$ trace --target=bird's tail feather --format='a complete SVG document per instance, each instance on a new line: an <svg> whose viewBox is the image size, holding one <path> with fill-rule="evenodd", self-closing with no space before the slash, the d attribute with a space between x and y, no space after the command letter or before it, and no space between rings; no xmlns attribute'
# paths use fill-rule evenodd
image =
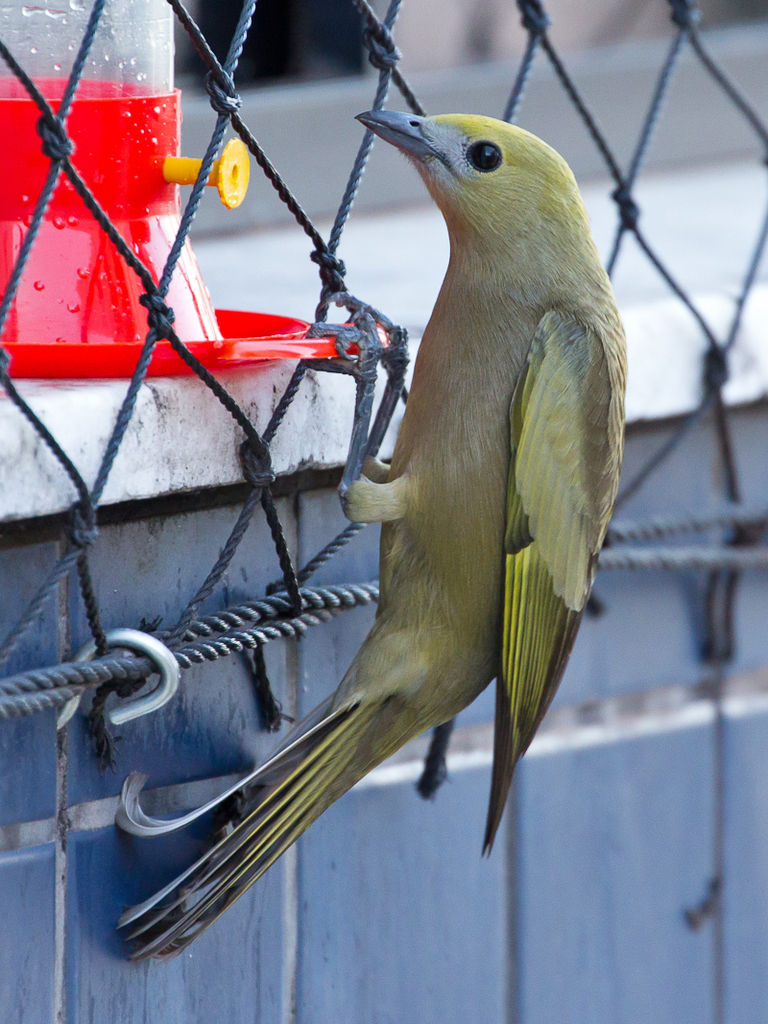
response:
<svg viewBox="0 0 768 1024"><path fill-rule="evenodd" d="M501 820L516 763L528 748L556 692L576 636L582 613L571 609L554 592L549 572L534 543L507 558L505 585L506 602L511 611L505 629L503 663L497 681L492 780L483 850L484 854L489 854Z"/></svg>
<svg viewBox="0 0 768 1024"><path fill-rule="evenodd" d="M353 760L357 744L377 709L357 703L332 711L319 723L313 722L309 731L289 744L270 762L269 783L258 796L258 802L238 825L173 882L140 906L127 910L117 926L134 925L127 938L137 942L132 959L171 958L180 952L255 882L333 801L352 786L366 770Z"/></svg>

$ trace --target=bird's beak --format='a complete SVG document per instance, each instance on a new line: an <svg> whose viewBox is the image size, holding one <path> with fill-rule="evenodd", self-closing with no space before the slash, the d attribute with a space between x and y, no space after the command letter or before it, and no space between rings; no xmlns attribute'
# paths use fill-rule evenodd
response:
<svg viewBox="0 0 768 1024"><path fill-rule="evenodd" d="M370 130L408 155L421 161L427 157L441 157L429 141L424 137L422 129L425 118L411 114L391 111L369 111L357 115L357 120Z"/></svg>

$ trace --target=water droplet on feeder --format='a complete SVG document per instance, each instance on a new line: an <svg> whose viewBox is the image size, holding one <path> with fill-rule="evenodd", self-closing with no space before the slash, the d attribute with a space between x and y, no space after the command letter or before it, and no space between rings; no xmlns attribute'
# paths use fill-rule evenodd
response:
<svg viewBox="0 0 768 1024"><path fill-rule="evenodd" d="M76 272L78 277L84 280L90 277L90 271L86 268L80 267L82 268L77 268Z"/></svg>
<svg viewBox="0 0 768 1024"><path fill-rule="evenodd" d="M77 303L68 303L67 306L68 311L72 313L76 313L80 312L81 306Z"/></svg>
<svg viewBox="0 0 768 1024"><path fill-rule="evenodd" d="M45 285L44 281L36 280L33 285L34 289L40 292L45 289Z"/></svg>
<svg viewBox="0 0 768 1024"><path fill-rule="evenodd" d="M53 218L53 223L56 228L62 230L65 226L65 221L63 217L58 216Z"/></svg>

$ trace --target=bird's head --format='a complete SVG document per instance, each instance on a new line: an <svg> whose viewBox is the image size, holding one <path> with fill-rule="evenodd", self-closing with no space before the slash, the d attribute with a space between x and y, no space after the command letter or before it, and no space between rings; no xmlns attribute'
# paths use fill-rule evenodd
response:
<svg viewBox="0 0 768 1024"><path fill-rule="evenodd" d="M424 117L399 112L381 111L359 114L358 120L376 134L399 149L416 165L430 193L442 212L453 237L471 235L483 245L530 233L542 240L548 226L559 234L562 225L577 220L582 231L586 219L574 177L564 159L553 149L534 135L516 126L486 116L452 114Z"/></svg>

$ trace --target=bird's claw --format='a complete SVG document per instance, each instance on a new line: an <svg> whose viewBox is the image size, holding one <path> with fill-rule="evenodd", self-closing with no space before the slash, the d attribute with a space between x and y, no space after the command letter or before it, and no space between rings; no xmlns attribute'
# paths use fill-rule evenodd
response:
<svg viewBox="0 0 768 1024"><path fill-rule="evenodd" d="M398 347L402 344L403 331L381 312L368 304L363 302L346 292L338 292L327 297L325 304L332 303L347 310L351 316L346 324L329 324L322 322L314 323L308 333L308 337L329 336L334 338L336 349L341 359L359 364L366 361L362 358L365 354L374 353L377 361L383 350ZM353 345L357 347L359 354L354 354L350 351Z"/></svg>
<svg viewBox="0 0 768 1024"><path fill-rule="evenodd" d="M333 337L337 355L346 362L355 363L358 359L357 353L351 351L354 345L360 350L362 332L354 323L340 324L331 324L319 323L312 326L306 336L311 337Z"/></svg>
<svg viewBox="0 0 768 1024"><path fill-rule="evenodd" d="M349 311L349 321L342 325L330 325L322 321L313 324L308 333L310 337L330 336L335 339L336 349L343 362L336 364L311 363L317 368L352 374L356 380L355 417L346 466L339 487L342 508L351 521L375 521L357 519L348 497L349 487L360 477L364 458L377 452L395 405L402 392L402 383L407 363L407 332L379 311L346 292L338 292L325 296L318 310L318 317L324 316L331 302ZM387 386L373 426L369 432L378 365L385 365L388 377ZM351 352L352 343L358 348L355 356Z"/></svg>

